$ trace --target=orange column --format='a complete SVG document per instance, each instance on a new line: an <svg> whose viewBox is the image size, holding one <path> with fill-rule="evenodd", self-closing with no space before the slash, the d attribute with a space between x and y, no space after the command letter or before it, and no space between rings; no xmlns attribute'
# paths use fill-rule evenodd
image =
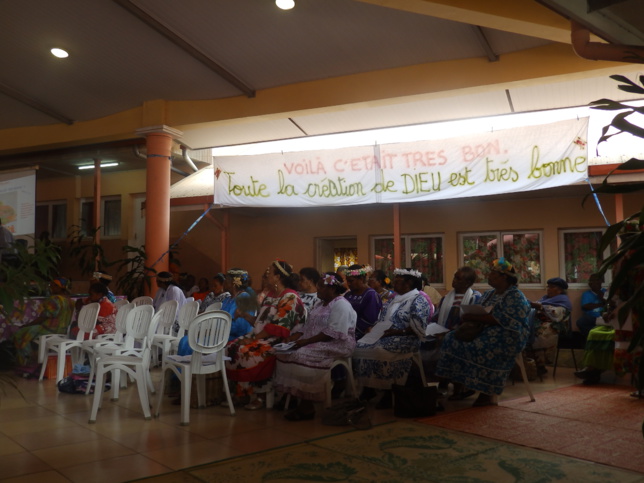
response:
<svg viewBox="0 0 644 483"><path fill-rule="evenodd" d="M146 244L146 265L151 266L158 272L169 270L169 257L167 252L169 248L171 165L171 156L173 139L181 136L181 132L165 126L156 127L137 130L137 134L145 136L147 152L146 197L146 222L145 226ZM152 279L151 294L156 292L156 280Z"/></svg>
<svg viewBox="0 0 644 483"><path fill-rule="evenodd" d="M102 226L101 211L101 158L94 158L94 208L93 212L94 228L98 228ZM101 229L98 229L94 235L94 242L96 245L100 245L101 239L100 235ZM100 257L98 254L95 261L94 271L98 270L99 266Z"/></svg>

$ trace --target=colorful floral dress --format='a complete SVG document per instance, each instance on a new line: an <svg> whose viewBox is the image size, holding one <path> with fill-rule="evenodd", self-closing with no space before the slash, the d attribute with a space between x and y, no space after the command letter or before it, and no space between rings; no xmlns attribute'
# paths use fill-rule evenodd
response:
<svg viewBox="0 0 644 483"><path fill-rule="evenodd" d="M468 342L458 341L452 332L446 334L442 343L436 371L437 376L446 378L486 394L501 394L509 374L515 363L516 355L524 349L530 332L528 321L528 315L531 307L529 302L521 291L514 285L499 295L493 290L485 292L480 303L484 306L493 306L491 314L500 324L487 326L475 340Z"/></svg>
<svg viewBox="0 0 644 483"><path fill-rule="evenodd" d="M17 361L19 365L25 365L29 362L32 352L31 342L37 341L40 335L53 334L65 334L71 322L74 311L74 306L73 302L69 297L62 295L53 295L42 301L40 316L47 317L41 324L22 327L14 334L13 338L17 353Z"/></svg>
<svg viewBox="0 0 644 483"><path fill-rule="evenodd" d="M253 334L260 334L263 330L269 335L265 338L249 340L241 337L231 342L227 348L227 355L232 359L226 362L227 378L237 382L236 396L251 395L254 388L264 386L272 377L276 360L271 350L274 345L281 342L290 335L291 329L297 325L304 322L305 308L297 293L293 290L287 289L278 295L269 294L264 300L253 329Z"/></svg>
<svg viewBox="0 0 644 483"><path fill-rule="evenodd" d="M357 381L364 386L379 389L391 389L392 384L405 384L412 362L411 358L414 352L418 351L420 343L420 338L424 336L425 329L433 308L424 296L415 289L403 295L398 295L388 303L382 311L378 324L391 321L391 328L402 330L411 328L414 334L381 337L376 343L368 344L358 342L353 355L353 368Z"/></svg>
<svg viewBox="0 0 644 483"><path fill-rule="evenodd" d="M326 400L326 380L329 374L329 370L335 359L350 357L356 344L354 335L357 315L347 300L340 296L325 305L320 302L311 311L303 328L302 338L310 338L322 333L332 338L331 340L312 343L304 346L289 354L278 354L274 382L274 386L279 392L288 393L307 400L318 401Z"/></svg>

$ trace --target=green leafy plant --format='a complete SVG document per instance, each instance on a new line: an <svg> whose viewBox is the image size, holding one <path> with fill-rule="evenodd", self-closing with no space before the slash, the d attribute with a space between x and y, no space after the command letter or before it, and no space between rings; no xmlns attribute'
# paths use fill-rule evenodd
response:
<svg viewBox="0 0 644 483"><path fill-rule="evenodd" d="M0 264L0 311L6 315L14 309L14 303L23 304L25 299L32 295L38 295L44 293L52 276L56 275L58 264L60 260L60 251L57 246L40 240L32 239L32 246L26 246L20 243L14 243L17 255L16 263L12 264L4 263Z"/></svg>
<svg viewBox="0 0 644 483"><path fill-rule="evenodd" d="M94 241L96 233L100 230L100 227L94 229L88 234L81 226L73 225L70 229L68 236L69 256L77 261L78 267L83 275L87 275L105 266L109 266L109 262L105 259L105 254L103 248Z"/></svg>
<svg viewBox="0 0 644 483"><path fill-rule="evenodd" d="M602 238L599 249L599 254L616 241L620 242L616 249L604 262L600 270L602 274L611 268L613 272L613 280L610 287L609 298L617 294L624 302L618 313L619 325L623 326L630 313L641 323L635 332L629 347L629 352L637 352L644 344L644 206L639 211L612 225L608 228ZM613 119L610 124L604 127L598 144L620 134L627 133L644 140L644 129L632 123L627 117L639 114L644 116L644 107L635 107L606 99L601 99L590 104L593 109L620 111ZM626 172L637 170L644 170L644 160L631 158L607 175L600 186L593 190L597 193L632 193L644 190L644 181L625 184L610 183L610 177L615 171ZM622 75L615 75L610 77L621 84L617 87L623 91L644 96L644 76L639 76L639 85ZM639 376L636 382L637 389L641 391L644 386L642 379L644 372L644 358L639 356Z"/></svg>
<svg viewBox="0 0 644 483"><path fill-rule="evenodd" d="M156 269L146 266L146 257L145 246L137 247L127 245L122 248L127 257L111 264L117 266L117 271L126 270L124 274L118 279L117 288L117 292L125 295L131 300L150 291L152 277L156 275Z"/></svg>

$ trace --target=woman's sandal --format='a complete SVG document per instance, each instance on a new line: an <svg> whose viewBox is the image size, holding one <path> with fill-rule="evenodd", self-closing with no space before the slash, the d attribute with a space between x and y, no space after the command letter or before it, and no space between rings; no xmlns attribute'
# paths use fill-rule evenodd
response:
<svg viewBox="0 0 644 483"><path fill-rule="evenodd" d="M472 390L464 390L457 393L455 393L448 397L449 402L450 401L458 401L463 400L475 394L476 391Z"/></svg>
<svg viewBox="0 0 644 483"><path fill-rule="evenodd" d="M258 398L243 407L247 410L258 410L263 408L264 406L263 400L259 398Z"/></svg>
<svg viewBox="0 0 644 483"><path fill-rule="evenodd" d="M284 418L290 421L299 421L312 420L315 416L315 412L305 413L301 412L297 409L285 413Z"/></svg>

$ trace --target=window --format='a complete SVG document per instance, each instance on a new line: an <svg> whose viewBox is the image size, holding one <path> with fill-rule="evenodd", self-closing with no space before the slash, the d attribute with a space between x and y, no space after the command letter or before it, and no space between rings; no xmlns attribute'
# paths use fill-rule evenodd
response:
<svg viewBox="0 0 644 483"><path fill-rule="evenodd" d="M599 248L603 231L602 229L570 229L568 230L560 230L559 235L560 259L560 265L563 273L560 275L570 284L578 284L582 286L586 285L591 274L598 271L605 257L609 253L599 254ZM605 282L610 282L610 273L606 272Z"/></svg>
<svg viewBox="0 0 644 483"><path fill-rule="evenodd" d="M118 237L121 233L121 201L120 197L107 197L101 199L101 236L108 237ZM81 202L81 220L80 224L83 234L91 234L96 228L94 218L94 204L93 200L83 199Z"/></svg>
<svg viewBox="0 0 644 483"><path fill-rule="evenodd" d="M67 222L66 218L67 210L67 206L66 201L41 202L36 205L35 220L35 235L39 236L44 232L49 232L49 239L56 240L65 239L67 235Z"/></svg>
<svg viewBox="0 0 644 483"><path fill-rule="evenodd" d="M459 235L459 255L463 265L470 266L476 270L479 283L484 283L487 279L492 261L503 256L514 266L520 283L524 285L542 285L542 249L541 244L542 236L541 232L499 232L465 233Z"/></svg>
<svg viewBox="0 0 644 483"><path fill-rule="evenodd" d="M426 276L430 284L444 285L443 250L443 235L407 235L400 238L402 268L408 267L418 270ZM394 244L393 237L372 237L373 269L379 269L391 276L395 268L394 263Z"/></svg>

